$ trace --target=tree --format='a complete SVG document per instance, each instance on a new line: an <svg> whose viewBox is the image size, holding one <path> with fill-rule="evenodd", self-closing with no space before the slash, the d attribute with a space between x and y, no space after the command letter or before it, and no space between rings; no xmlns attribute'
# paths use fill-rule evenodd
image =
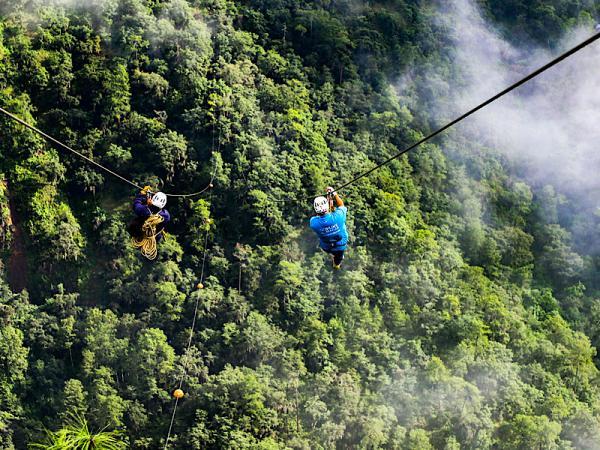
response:
<svg viewBox="0 0 600 450"><path fill-rule="evenodd" d="M503 449L510 449L523 450L528 449L539 450L546 449L550 450L560 448L559 443L560 439L561 425L543 416L530 416L517 414L514 419L500 428L499 433L498 448Z"/></svg>
<svg viewBox="0 0 600 450"><path fill-rule="evenodd" d="M68 426L72 421L74 417L79 418L84 418L88 410L87 398L87 394L84 389L83 384L78 379L69 379L65 384L63 392L63 400L60 415L61 421L63 425Z"/></svg>
<svg viewBox="0 0 600 450"><path fill-rule="evenodd" d="M452 86L464 84L443 2L353 0L103 0L102 2L29 1L0 6L0 105L141 186L151 184L167 193L199 192L211 179L215 189L193 198L170 197L173 219L152 263L130 247L131 198L139 190L44 141L39 135L0 115L0 448L22 448L32 440L44 448L79 436L87 443L101 433L112 446L153 449L163 444L173 411L171 393L184 380L172 430L172 448L304 449L592 448L598 437L599 258L595 243L600 216L563 186L545 187L491 141L488 146L459 126L342 188L351 238L344 270L332 272L307 223L313 196L329 185L340 186L428 135L437 126L440 102L449 102ZM576 24L587 24L600 10L592 1L479 0L483 24L520 43L530 39L551 47ZM14 231L26 243L29 289L14 295L3 280L15 270ZM42 443L44 427L55 431Z"/></svg>
<svg viewBox="0 0 600 450"><path fill-rule="evenodd" d="M128 370L131 375L132 384L136 387L141 397L145 399L149 399L157 397L163 400L168 399L168 391L164 388L172 378L174 370L175 358L175 353L172 347L167 343L167 339L164 333L160 329L151 328L142 331L137 337L136 341L132 349L132 358L127 362Z"/></svg>
<svg viewBox="0 0 600 450"><path fill-rule="evenodd" d="M28 350L23 344L23 333L18 329L10 325L0 324L0 366L2 369L0 376L0 442L10 448L12 446L11 431L11 422L21 414L22 408L19 399L19 391L24 387L25 381L25 373L28 367Z"/></svg>
<svg viewBox="0 0 600 450"><path fill-rule="evenodd" d="M209 437L207 442L213 442L217 446L232 446L238 448L281 448L272 437L278 429L280 424L280 419L277 412L269 406L271 399L271 391L267 378L261 376L250 369L241 369L228 366L218 375L213 377L203 386L201 396L201 410L207 413L200 415L204 420L204 426L208 428Z"/></svg>
<svg viewBox="0 0 600 450"><path fill-rule="evenodd" d="M92 448L100 450L116 450L128 448L122 437L122 433L115 431L108 432L102 431L95 433L90 430L87 422L83 417L77 416L73 416L70 424L55 432L48 431L46 441L39 444L32 444L32 448L37 448L49 450L75 450L87 448Z"/></svg>

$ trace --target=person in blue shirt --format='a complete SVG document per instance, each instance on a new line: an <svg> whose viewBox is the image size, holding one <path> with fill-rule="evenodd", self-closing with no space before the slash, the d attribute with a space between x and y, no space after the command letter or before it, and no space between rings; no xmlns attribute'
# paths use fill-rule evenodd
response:
<svg viewBox="0 0 600 450"><path fill-rule="evenodd" d="M329 199L325 197L317 197L314 201L314 208L317 215L310 218L310 227L318 235L320 242L320 248L327 253L332 255L334 269L340 269L344 256L348 241L348 233L346 227L347 208L337 193L332 190L334 189L328 186L327 191L328 197L334 201L330 203ZM332 204L335 203L335 208Z"/></svg>
<svg viewBox="0 0 600 450"><path fill-rule="evenodd" d="M137 217L128 225L128 231L131 236L138 240L142 240L144 237L142 227L148 217L157 214L163 219L156 229L156 239L158 243L162 239L165 226L171 219L170 213L165 208L167 201L167 196L161 192L157 192L151 195L149 187L145 187L136 196L133 201L133 211Z"/></svg>

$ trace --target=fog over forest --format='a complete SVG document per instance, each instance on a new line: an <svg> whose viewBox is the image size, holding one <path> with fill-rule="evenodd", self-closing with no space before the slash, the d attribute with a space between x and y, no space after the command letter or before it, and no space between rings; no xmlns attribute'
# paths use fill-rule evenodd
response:
<svg viewBox="0 0 600 450"><path fill-rule="evenodd" d="M0 127L0 449L79 449L92 442L99 449L321 449L458 450L600 449L600 306L599 185L598 176L600 44L594 43L452 129L340 190L347 212L348 243L340 269L309 226L315 194L348 182L597 32L600 9L592 0L365 1L243 0L0 0L0 106L124 178L97 167L1 114ZM158 254L131 244L136 194L142 211L165 227L167 236L151 231ZM169 196L165 207L153 196L159 189L169 194L201 193L186 197Z"/></svg>

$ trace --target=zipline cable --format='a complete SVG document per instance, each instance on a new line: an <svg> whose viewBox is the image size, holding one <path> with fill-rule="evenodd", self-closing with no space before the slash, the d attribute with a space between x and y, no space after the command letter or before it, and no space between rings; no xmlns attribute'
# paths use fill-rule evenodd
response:
<svg viewBox="0 0 600 450"><path fill-rule="evenodd" d="M568 58L599 39L600 39L600 32L585 41L567 51L548 63L515 83L477 106L418 141L409 147L396 154L370 169L335 189L336 191L341 190L347 187L393 161L398 158L438 135L504 96ZM176 414L179 398L176 398L164 450L167 450L170 437ZM196 305L188 342L187 353L191 346L197 315L199 300L199 296L196 301ZM201 281L203 278L204 272L209 230L208 228L205 237L205 245L202 266ZM183 376L179 384L180 390L183 384Z"/></svg>
<svg viewBox="0 0 600 450"><path fill-rule="evenodd" d="M143 187L115 172L49 135L15 115L1 107L0 112L15 121L27 128L37 133L49 141L63 148L85 160L91 164L140 190L145 190ZM208 185L200 191L188 194L166 194L167 196L174 197L187 198L199 195L212 188L216 176L217 168L217 164L215 160L215 165ZM190 350L195 329L199 305L199 296L196 300L192 324L190 331L186 353ZM208 241L210 230L210 225L206 231L204 243L204 250L200 280L201 284L204 280ZM164 449L167 449L175 419L179 401L176 397ZM181 389L188 369L184 367L184 373L179 382L179 389ZM218 148L220 152L221 142L221 136L219 131ZM212 200L212 189L209 198L209 205ZM213 129L213 151L214 149L214 127Z"/></svg>
<svg viewBox="0 0 600 450"><path fill-rule="evenodd" d="M567 51L545 65L510 86L477 106L440 128L415 143L409 147L394 155L365 172L360 174L351 180L340 186L334 190L338 191L347 187L400 157L455 125L509 93L536 77L548 70L579 51L600 39L600 32Z"/></svg>
<svg viewBox="0 0 600 450"><path fill-rule="evenodd" d="M338 191L347 187L400 157L433 138L504 96L563 61L574 54L591 44L600 38L600 32L599 32L578 45L567 51L548 63L477 106L418 141L409 147L383 161L383 162L360 174L351 180L340 186L334 190ZM1 107L0 112L5 115L57 145L69 151L104 171L141 190L143 187L106 167L58 140L25 121ZM187 194L165 194L171 197L189 198L202 194L212 187L212 182L200 191ZM310 198L316 197L323 194L318 194Z"/></svg>
<svg viewBox="0 0 600 450"><path fill-rule="evenodd" d="M100 169L142 191L143 187L106 167L89 157L76 150L25 121L12 113L1 107L0 108L0 112L15 121L45 138L47 140L85 160ZM187 198L197 196L205 192L212 187L212 179L211 182L203 189L197 192L186 194L173 194L165 193L169 197Z"/></svg>
<svg viewBox="0 0 600 450"><path fill-rule="evenodd" d="M111 170L106 167L58 140L25 121L1 107L0 108L0 112L29 129L35 132L57 145L73 153L91 164L133 186L141 190L143 189L143 187L130 180Z"/></svg>

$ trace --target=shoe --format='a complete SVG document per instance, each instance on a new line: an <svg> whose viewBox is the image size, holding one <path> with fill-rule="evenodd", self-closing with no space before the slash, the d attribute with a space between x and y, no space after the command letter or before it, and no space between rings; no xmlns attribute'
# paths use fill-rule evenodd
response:
<svg viewBox="0 0 600 450"><path fill-rule="evenodd" d="M332 260L332 267L337 270L339 270L344 259L344 255L342 254L340 261L336 265L336 256L332 254L331 256Z"/></svg>

